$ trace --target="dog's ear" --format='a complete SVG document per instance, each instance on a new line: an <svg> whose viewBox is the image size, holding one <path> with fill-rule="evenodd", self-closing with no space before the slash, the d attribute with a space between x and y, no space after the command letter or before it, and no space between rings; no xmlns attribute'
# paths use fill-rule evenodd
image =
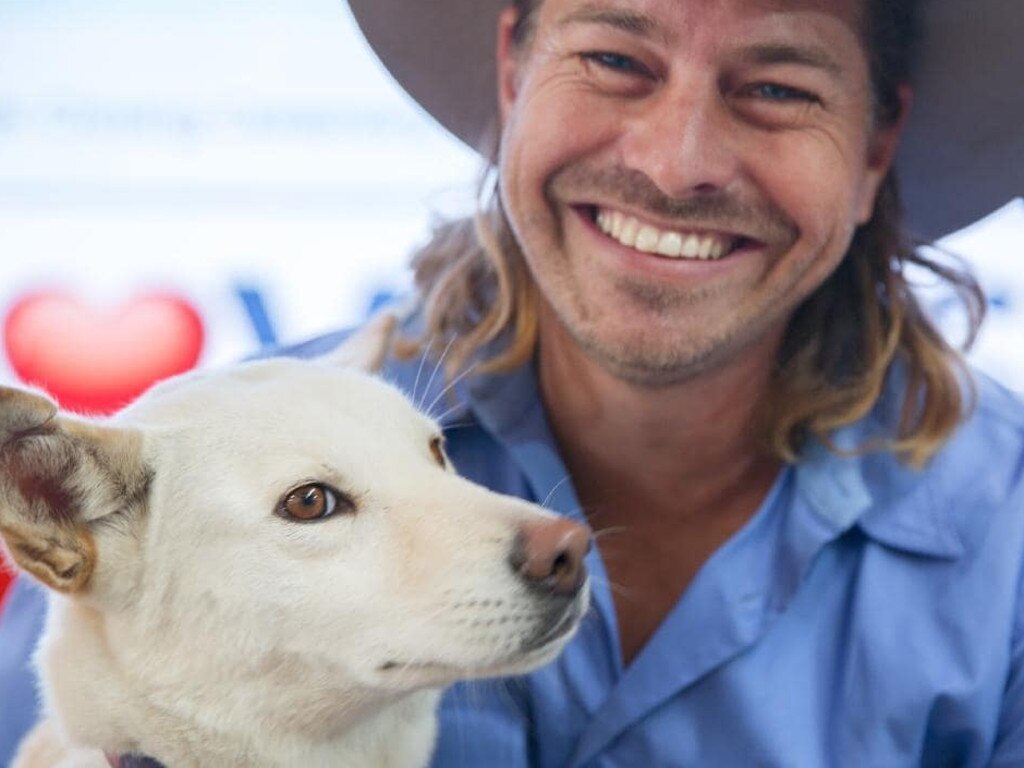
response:
<svg viewBox="0 0 1024 768"><path fill-rule="evenodd" d="M383 311L372 318L337 347L325 356L325 362L343 367L354 368L374 373L381 368L391 347L399 318L393 312Z"/></svg>
<svg viewBox="0 0 1024 768"><path fill-rule="evenodd" d="M126 514L144 503L149 477L141 459L141 435L133 431L100 426L59 416L55 405L45 397L16 389L0 387L0 532L15 564L53 589L70 594L84 590L96 566L96 546L92 529L109 521L111 515Z"/></svg>

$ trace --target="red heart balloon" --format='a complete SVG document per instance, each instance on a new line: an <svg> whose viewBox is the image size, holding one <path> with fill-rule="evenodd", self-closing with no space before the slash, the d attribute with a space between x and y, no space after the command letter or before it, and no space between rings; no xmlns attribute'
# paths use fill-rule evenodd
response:
<svg viewBox="0 0 1024 768"><path fill-rule="evenodd" d="M38 293L25 296L16 302L8 313L4 326L5 347L11 366L22 381L45 389L66 409L83 413L110 414L127 404L158 380L189 370L198 360L203 344L203 323L197 311L183 298L166 294L143 295L112 309L96 308L64 293Z"/></svg>
<svg viewBox="0 0 1024 768"><path fill-rule="evenodd" d="M13 581L13 573L8 569L13 567L6 564L4 554L0 551L0 615L2 611L5 595Z"/></svg>

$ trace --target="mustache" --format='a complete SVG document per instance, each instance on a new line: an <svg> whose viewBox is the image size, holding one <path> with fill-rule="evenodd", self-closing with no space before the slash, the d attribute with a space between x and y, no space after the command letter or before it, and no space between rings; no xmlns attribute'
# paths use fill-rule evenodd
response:
<svg viewBox="0 0 1024 768"><path fill-rule="evenodd" d="M798 230L796 224L777 207L766 201L754 203L737 199L733 194L718 190L680 198L668 197L644 172L619 166L598 169L575 165L562 170L550 182L549 196L563 199L585 197L596 193L604 201L619 202L683 224L699 224L731 231L739 231L761 239L769 240L795 237Z"/></svg>

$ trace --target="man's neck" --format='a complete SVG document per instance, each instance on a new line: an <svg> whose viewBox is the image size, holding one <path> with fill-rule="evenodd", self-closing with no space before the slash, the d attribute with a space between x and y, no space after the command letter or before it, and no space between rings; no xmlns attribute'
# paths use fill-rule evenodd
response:
<svg viewBox="0 0 1024 768"><path fill-rule="evenodd" d="M682 515L725 506L737 495L761 498L778 471L779 462L765 455L758 433L759 410L769 383L777 343L772 338L749 350L736 361L684 379L672 385L647 386L629 382L610 373L585 354L558 325L543 323L538 364L541 394L557 440L579 490L613 487L638 499L672 499L672 509ZM580 498L584 504L603 500Z"/></svg>
<svg viewBox="0 0 1024 768"><path fill-rule="evenodd" d="M558 328L542 322L539 355L539 385L549 419L587 519L596 532L600 549L614 593L622 662L628 665L654 634L708 558L755 515L779 473L780 462L762 451L757 434L758 410L767 389L775 351L768 343L746 352L737 363L688 378L670 386L646 387L614 376L590 359Z"/></svg>

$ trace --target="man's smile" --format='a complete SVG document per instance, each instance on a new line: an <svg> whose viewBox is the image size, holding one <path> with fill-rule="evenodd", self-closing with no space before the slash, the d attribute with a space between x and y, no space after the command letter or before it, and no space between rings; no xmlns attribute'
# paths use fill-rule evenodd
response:
<svg viewBox="0 0 1024 768"><path fill-rule="evenodd" d="M594 221L602 232L623 245L644 253L651 253L673 258L708 260L716 260L731 253L745 238L718 232L666 229L627 213L606 207L594 207Z"/></svg>

